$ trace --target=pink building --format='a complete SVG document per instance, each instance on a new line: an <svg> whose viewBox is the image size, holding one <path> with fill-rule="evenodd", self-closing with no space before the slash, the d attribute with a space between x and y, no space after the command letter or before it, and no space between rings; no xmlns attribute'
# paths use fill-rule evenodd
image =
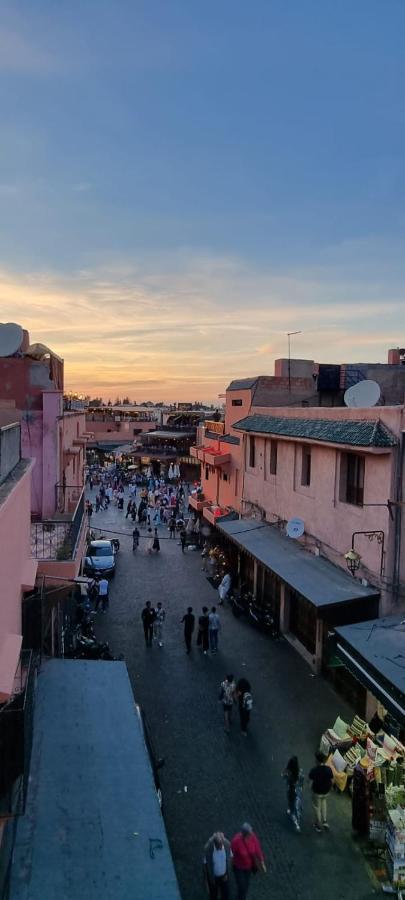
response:
<svg viewBox="0 0 405 900"><path fill-rule="evenodd" d="M37 562L31 558L30 535L31 517L30 513L32 460L21 459L20 444L20 427L17 422L0 427L0 552L1 574L0 629L0 703L4 703L14 692L16 675L19 664L22 641L22 611L21 606L24 593L33 589L36 577Z"/></svg>
<svg viewBox="0 0 405 900"><path fill-rule="evenodd" d="M34 461L31 490L31 554L38 562L38 574L63 579L76 577L80 569L86 537L86 517L84 511L84 477L85 449L88 439L84 411L65 412L63 408L63 360L42 344L30 345L28 332L24 331L21 346L13 355L0 357L0 410L2 417L17 420L21 427L22 456Z"/></svg>

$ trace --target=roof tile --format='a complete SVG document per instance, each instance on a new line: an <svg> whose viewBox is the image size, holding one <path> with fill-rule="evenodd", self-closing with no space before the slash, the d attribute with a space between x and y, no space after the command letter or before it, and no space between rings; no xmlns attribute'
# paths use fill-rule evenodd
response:
<svg viewBox="0 0 405 900"><path fill-rule="evenodd" d="M251 415L233 424L234 429L249 433L271 434L334 443L346 444L361 447L374 447L387 448L395 446L398 442L396 437L378 420L305 419L256 415Z"/></svg>

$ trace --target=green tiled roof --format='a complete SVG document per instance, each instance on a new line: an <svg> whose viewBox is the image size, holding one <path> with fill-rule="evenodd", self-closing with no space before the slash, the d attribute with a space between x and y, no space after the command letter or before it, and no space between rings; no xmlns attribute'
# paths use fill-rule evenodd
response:
<svg viewBox="0 0 405 900"><path fill-rule="evenodd" d="M285 436L334 443L351 445L359 447L373 447L388 448L397 445L397 438L378 420L341 420L294 418L278 417L259 415L251 415L235 423L232 428L245 432Z"/></svg>

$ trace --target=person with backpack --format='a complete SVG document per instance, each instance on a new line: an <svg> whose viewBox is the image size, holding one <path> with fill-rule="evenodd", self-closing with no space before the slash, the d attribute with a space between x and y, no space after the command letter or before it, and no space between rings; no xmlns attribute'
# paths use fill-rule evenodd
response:
<svg viewBox="0 0 405 900"><path fill-rule="evenodd" d="M230 734L230 729L231 719L236 687L233 674L228 674L220 686L219 700L222 701L224 717L224 727L225 733Z"/></svg>
<svg viewBox="0 0 405 900"><path fill-rule="evenodd" d="M249 681L244 678L240 678L237 684L235 694L237 698L239 711L241 731L243 736L247 737L247 730L250 718L250 714L253 706L253 700L251 692L251 687Z"/></svg>
<svg viewBox="0 0 405 900"><path fill-rule="evenodd" d="M301 820L302 802L302 794L304 779L302 770L300 768L297 755L290 758L282 775L285 778L287 786L287 815L291 816L291 819L297 831L301 830L300 824Z"/></svg>

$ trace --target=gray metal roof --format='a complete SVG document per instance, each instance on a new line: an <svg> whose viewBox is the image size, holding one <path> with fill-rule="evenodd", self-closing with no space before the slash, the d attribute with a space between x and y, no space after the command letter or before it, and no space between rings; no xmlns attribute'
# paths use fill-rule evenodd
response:
<svg viewBox="0 0 405 900"><path fill-rule="evenodd" d="M34 719L34 736L26 812L18 821L11 880L11 897L15 900L167 900L181 900L164 825L157 798L151 769L145 749L144 739L125 664L120 662L65 660L54 659L45 663L39 676ZM154 859L150 851L150 838L161 840L163 846L159 850L155 842Z"/></svg>
<svg viewBox="0 0 405 900"><path fill-rule="evenodd" d="M184 438L195 437L195 430L185 431L167 431L155 430L150 432L145 432L137 436L139 440L139 438L147 437L171 440L180 440Z"/></svg>
<svg viewBox="0 0 405 900"><path fill-rule="evenodd" d="M259 376L256 376L252 378L239 379L233 380L226 389L228 391L235 391L251 389L256 383Z"/></svg>
<svg viewBox="0 0 405 900"><path fill-rule="evenodd" d="M389 448L395 446L398 442L396 437L378 420L341 420L294 418L259 415L250 415L232 425L237 430L252 433L267 434L294 437L301 439L310 439L324 442L351 445L358 447L368 447Z"/></svg>
<svg viewBox="0 0 405 900"><path fill-rule="evenodd" d="M391 696L391 710L398 720L401 714L395 703L399 703L402 708L402 721L405 722L405 624L401 624L404 620L403 614L336 628L338 654L348 667L375 695L380 697L385 706L390 706L383 691L387 691ZM367 674L376 681L379 688L368 681Z"/></svg>
<svg viewBox="0 0 405 900"><path fill-rule="evenodd" d="M373 587L364 587L350 575L323 558L317 557L305 550L302 544L281 534L277 528L254 520L239 520L232 521L220 521L217 526L219 530L231 538L260 562L280 577L295 590L302 594L315 606L320 608L363 598L375 598L379 596L378 590Z"/></svg>
<svg viewBox="0 0 405 900"><path fill-rule="evenodd" d="M239 445L240 443L240 438L236 436L229 434L225 434L220 437L220 442L222 442L235 445Z"/></svg>

